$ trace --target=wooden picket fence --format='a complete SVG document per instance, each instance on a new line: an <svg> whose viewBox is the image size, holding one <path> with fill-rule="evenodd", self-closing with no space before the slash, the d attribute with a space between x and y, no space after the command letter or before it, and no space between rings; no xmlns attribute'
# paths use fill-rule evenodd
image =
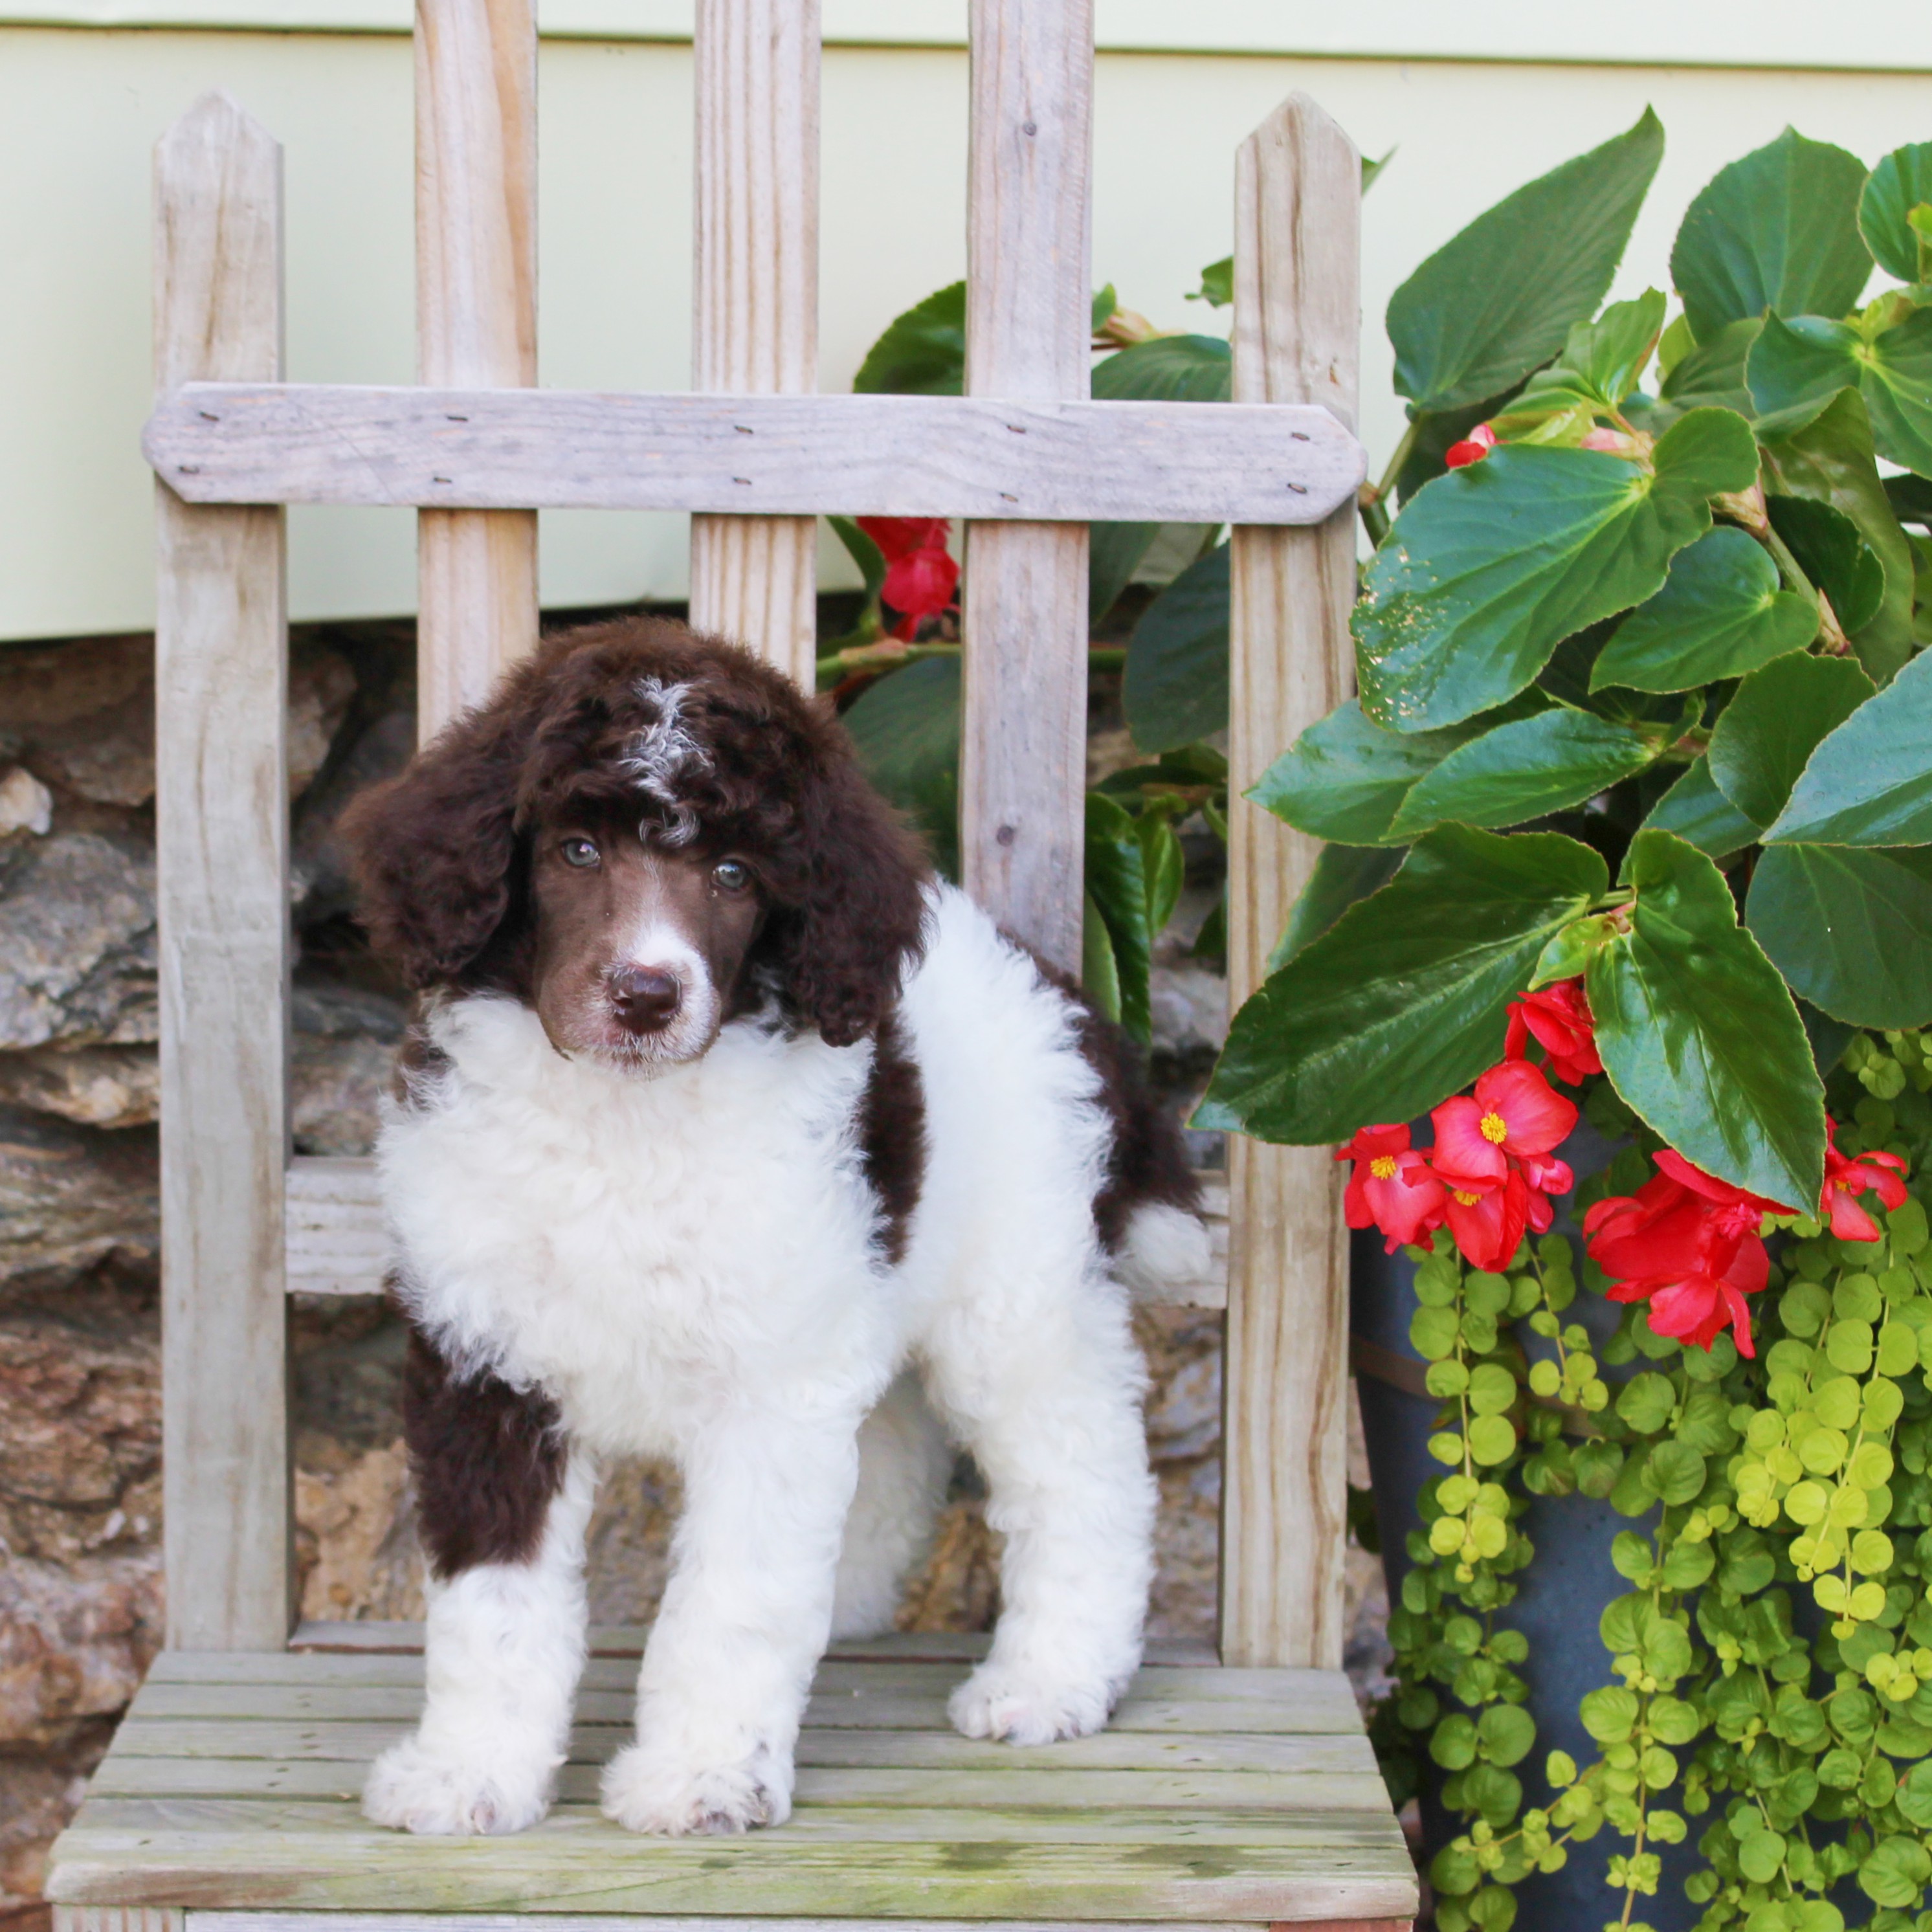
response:
<svg viewBox="0 0 1932 1932"><path fill-rule="evenodd" d="M206 98L160 143L157 173L156 406L144 446L157 473L166 1551L172 1652L283 1653L293 1626L286 1352L289 1292L370 1290L381 1266L380 1227L366 1164L290 1157L284 505L298 502L413 506L418 512L420 726L426 734L478 699L537 638L536 511L553 506L690 511L692 621L750 644L808 686L813 677L814 518L829 512L958 516L966 521L961 834L964 883L1014 933L1068 968L1080 958L1089 521L1171 520L1233 525L1230 997L1253 990L1316 848L1240 796L1282 747L1350 689L1358 340L1358 160L1348 138L1309 99L1293 96L1240 146L1237 171L1233 402L1217 406L1089 400L1091 0L972 0L966 394L956 398L816 394L817 0L698 0L694 390L598 395L536 388L535 36L530 0L417 0L418 386L391 388L292 385L282 380L281 158L274 140L224 95ZM1236 1140L1229 1149L1226 1282L1202 1284L1200 1299L1227 1309L1220 1664L1337 1670L1342 1643L1347 1244L1329 1153ZM1113 1916L1375 1919L1413 1909L1414 1889L1371 1766L1333 1882L1154 1878ZM77 1827L54 1884L76 1927L115 1919L97 1905L242 1904L362 1897L346 1868L322 1892L181 1878L194 1858L176 1845L167 1878ZM1358 1732L1345 1690L1301 1691L1294 1672L1250 1689L1319 1714L1256 1720L1262 1730ZM188 1712L218 1660L183 1657L157 1672L163 1714ZM284 1666L237 1655L234 1667L275 1711Z"/></svg>

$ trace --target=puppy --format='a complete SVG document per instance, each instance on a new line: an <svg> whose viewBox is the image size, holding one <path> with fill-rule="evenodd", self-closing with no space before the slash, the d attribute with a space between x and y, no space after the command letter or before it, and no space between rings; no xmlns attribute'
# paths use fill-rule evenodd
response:
<svg viewBox="0 0 1932 1932"><path fill-rule="evenodd" d="M830 1636L889 1629L901 1580L923 1551L957 1442L978 1459L1004 1546L1001 1615L988 1656L952 1696L949 1715L968 1736L1037 1744L1100 1727L1139 1660L1154 1509L1125 1286L1198 1272L1207 1250L1179 1136L1136 1083L1123 1041L956 890L934 883L914 843L862 778L830 712L745 652L663 620L630 619L554 638L343 821L374 943L424 998L381 1133L377 1166L398 1255L393 1290L412 1326L404 1414L430 1575L423 1718L372 1768L364 1804L375 1822L424 1833L513 1832L543 1816L565 1750L585 1646L584 1534L601 1460L640 1453L675 1460L686 1496L669 1580L638 1677L636 1737L604 1775L605 1812L640 1832L735 1832L789 1815L794 1745L814 1666Z"/></svg>

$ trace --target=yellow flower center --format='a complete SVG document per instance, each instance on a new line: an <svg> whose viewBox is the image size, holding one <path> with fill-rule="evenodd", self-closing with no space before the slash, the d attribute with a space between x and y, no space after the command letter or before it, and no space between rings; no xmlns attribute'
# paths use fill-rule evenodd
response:
<svg viewBox="0 0 1932 1932"><path fill-rule="evenodd" d="M1372 1177L1379 1180L1387 1181L1396 1178L1399 1171L1397 1160L1392 1156L1386 1154L1373 1157L1370 1163Z"/></svg>
<svg viewBox="0 0 1932 1932"><path fill-rule="evenodd" d="M1480 1197L1478 1194L1457 1190L1453 1190L1454 1199L1460 1204L1466 1208L1477 1204Z"/></svg>
<svg viewBox="0 0 1932 1932"><path fill-rule="evenodd" d="M1483 1116L1480 1122L1480 1131L1486 1139L1494 1144L1501 1144L1506 1140L1508 1130L1505 1120L1498 1113L1492 1112Z"/></svg>

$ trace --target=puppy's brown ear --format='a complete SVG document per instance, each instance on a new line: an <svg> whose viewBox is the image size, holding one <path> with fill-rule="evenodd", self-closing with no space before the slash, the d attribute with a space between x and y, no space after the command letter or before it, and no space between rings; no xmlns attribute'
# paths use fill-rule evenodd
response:
<svg viewBox="0 0 1932 1932"><path fill-rule="evenodd" d="M413 989L454 985L490 944L511 910L519 780L533 728L530 697L520 680L485 706L449 724L398 776L358 794L343 814L338 827L358 891L359 914L376 950Z"/></svg>
<svg viewBox="0 0 1932 1932"><path fill-rule="evenodd" d="M800 812L808 880L804 902L785 923L780 962L782 1001L791 1017L815 1025L829 1044L843 1046L863 1037L890 1012L896 1000L904 968L922 947L926 864L916 840L862 778L848 748L841 743L806 789Z"/></svg>

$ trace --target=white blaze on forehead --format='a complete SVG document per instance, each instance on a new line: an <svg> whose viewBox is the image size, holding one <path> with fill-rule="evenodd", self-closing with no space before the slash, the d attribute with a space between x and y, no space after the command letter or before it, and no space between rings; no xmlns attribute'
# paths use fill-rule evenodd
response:
<svg viewBox="0 0 1932 1932"><path fill-rule="evenodd" d="M663 841L673 847L688 842L698 830L696 812L676 792L677 781L688 771L708 770L710 761L707 752L682 722L688 684L667 684L656 676L641 678L634 686L635 696L656 714L652 721L632 737L617 767L646 797L666 808L671 819Z"/></svg>

